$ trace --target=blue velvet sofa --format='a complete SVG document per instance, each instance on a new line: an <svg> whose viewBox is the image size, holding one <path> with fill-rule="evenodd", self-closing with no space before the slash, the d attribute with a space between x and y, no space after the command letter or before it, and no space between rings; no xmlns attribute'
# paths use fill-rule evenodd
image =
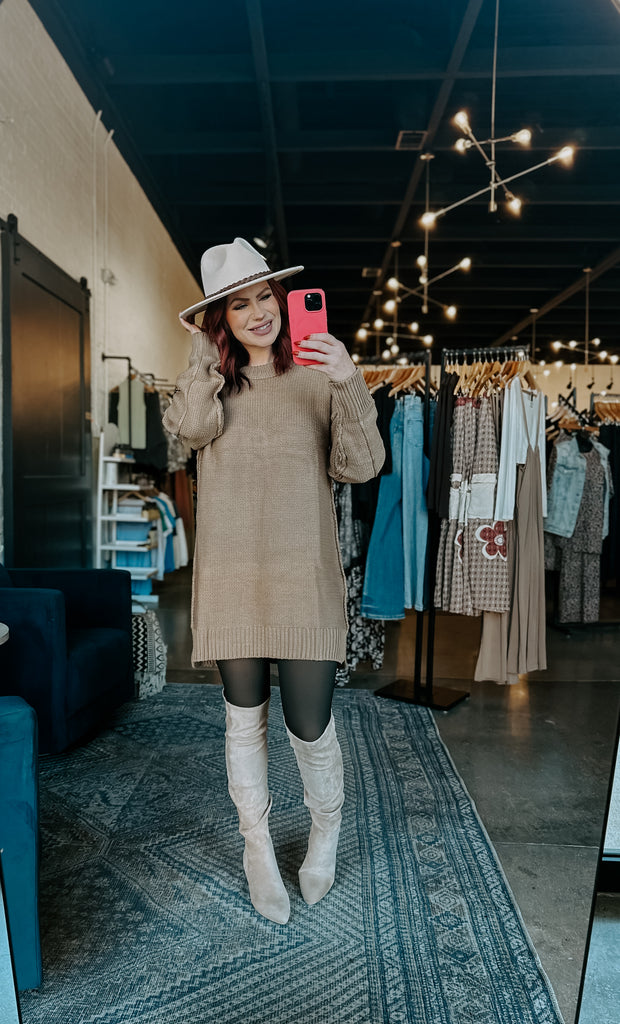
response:
<svg viewBox="0 0 620 1024"><path fill-rule="evenodd" d="M132 647L131 576L126 570L6 569L0 565L0 620L10 627L9 641L0 647L0 695L20 696L35 709L38 719L40 753L58 753L95 732L114 709L134 696Z"/></svg>
<svg viewBox="0 0 620 1024"><path fill-rule="evenodd" d="M35 711L20 697L0 697L0 844L9 926L17 984L19 990L35 988L41 984L41 955L38 912L38 880L39 860L37 723Z"/></svg>

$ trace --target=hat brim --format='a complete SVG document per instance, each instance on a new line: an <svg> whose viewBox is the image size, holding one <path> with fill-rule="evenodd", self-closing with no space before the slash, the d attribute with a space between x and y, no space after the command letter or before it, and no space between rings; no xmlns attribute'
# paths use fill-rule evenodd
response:
<svg viewBox="0 0 620 1024"><path fill-rule="evenodd" d="M201 312L212 302L227 296L242 289L246 283L254 285L271 279L278 280L298 273L304 269L303 265L268 273L263 276L252 278L246 282L237 282L228 289L207 297L204 300L189 307L179 313L179 318L185 319L189 316Z"/></svg>

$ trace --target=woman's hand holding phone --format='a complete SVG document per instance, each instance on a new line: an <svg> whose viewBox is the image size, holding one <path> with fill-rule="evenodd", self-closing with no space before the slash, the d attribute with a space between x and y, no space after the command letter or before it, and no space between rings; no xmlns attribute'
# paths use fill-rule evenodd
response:
<svg viewBox="0 0 620 1024"><path fill-rule="evenodd" d="M310 335L298 343L299 355L304 359L312 360L315 364L309 368L324 372L332 381L343 381L352 376L356 368L344 344L329 333L318 333Z"/></svg>

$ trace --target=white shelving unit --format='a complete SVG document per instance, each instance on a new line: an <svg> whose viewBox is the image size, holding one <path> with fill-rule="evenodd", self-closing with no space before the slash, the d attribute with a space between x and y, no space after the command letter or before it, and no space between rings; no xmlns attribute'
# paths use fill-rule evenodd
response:
<svg viewBox="0 0 620 1024"><path fill-rule="evenodd" d="M133 581L157 577L158 565L138 566L118 566L117 559L118 552L143 552L163 544L163 532L160 518L148 520L140 514L129 513L118 507L121 495L140 490L137 484L121 479L131 473L133 461L107 454L113 446L106 437L106 431L100 433L97 491L96 531L96 567L123 568L130 572ZM155 538L134 541L118 538L117 531L118 523L151 523L150 535L155 531ZM153 594L134 594L133 598L134 610L141 610L146 606L152 607L158 605L158 596Z"/></svg>

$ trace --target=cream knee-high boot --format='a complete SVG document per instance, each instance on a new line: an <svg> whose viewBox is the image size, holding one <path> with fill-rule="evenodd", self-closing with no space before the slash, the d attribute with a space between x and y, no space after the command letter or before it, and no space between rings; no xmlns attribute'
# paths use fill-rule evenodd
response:
<svg viewBox="0 0 620 1024"><path fill-rule="evenodd" d="M287 730L290 742L295 754L304 786L304 802L310 811L312 822L306 856L298 872L301 891L305 901L311 905L322 899L334 884L336 855L341 819L341 810L344 800L343 766L341 749L337 739L333 715L323 734L315 741L303 741Z"/></svg>
<svg viewBox="0 0 620 1024"><path fill-rule="evenodd" d="M268 789L267 721L269 701L257 707L245 708L230 704L224 698L226 710L226 760L229 793L238 811L240 832L245 838L243 865L249 888L251 902L259 914L279 924L287 923L290 913L290 902L278 868L268 826L268 817L272 803Z"/></svg>

